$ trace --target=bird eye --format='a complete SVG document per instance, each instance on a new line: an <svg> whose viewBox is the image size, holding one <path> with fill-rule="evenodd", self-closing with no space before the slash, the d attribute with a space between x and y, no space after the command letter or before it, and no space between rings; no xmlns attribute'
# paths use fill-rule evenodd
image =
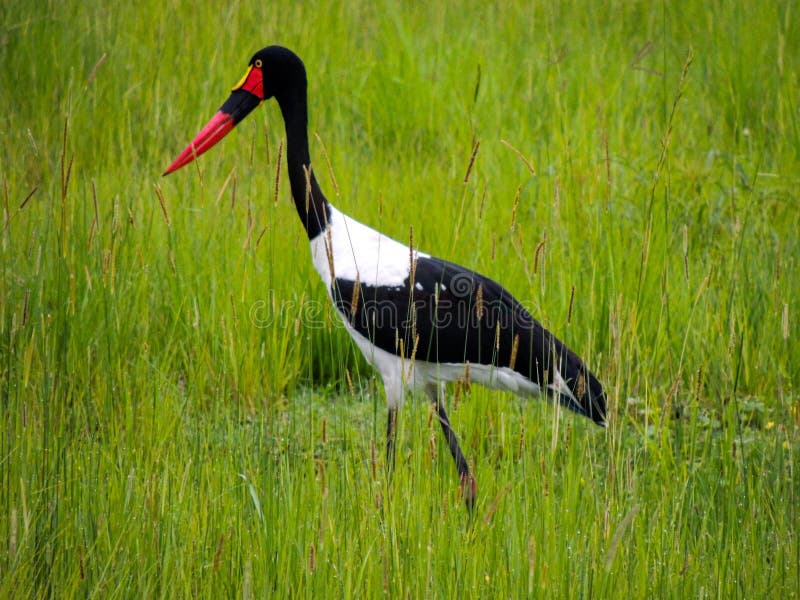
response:
<svg viewBox="0 0 800 600"><path fill-rule="evenodd" d="M263 63L261 59L256 59L254 62L254 66L257 68L261 68Z"/></svg>

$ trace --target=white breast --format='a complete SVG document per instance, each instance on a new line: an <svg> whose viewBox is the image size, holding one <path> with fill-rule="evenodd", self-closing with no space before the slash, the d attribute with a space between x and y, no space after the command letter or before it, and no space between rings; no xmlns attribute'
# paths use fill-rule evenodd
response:
<svg viewBox="0 0 800 600"><path fill-rule="evenodd" d="M313 264L329 290L333 277L354 281L358 279L362 285L391 287L402 285L410 273L411 257L409 246L392 239L349 217L331 206L331 215L327 229L310 241ZM424 253L414 251L414 259L429 256Z"/></svg>

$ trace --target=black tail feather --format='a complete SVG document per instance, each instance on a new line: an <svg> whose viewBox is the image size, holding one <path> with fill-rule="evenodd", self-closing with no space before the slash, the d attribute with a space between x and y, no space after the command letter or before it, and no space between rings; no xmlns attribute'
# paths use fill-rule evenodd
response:
<svg viewBox="0 0 800 600"><path fill-rule="evenodd" d="M551 383L551 388L560 403L571 410L590 419L598 425L607 426L606 418L607 412L606 395L602 385L595 375L589 371L584 362L576 355L566 347L562 346L561 358L555 363L561 380L561 386L556 377Z"/></svg>

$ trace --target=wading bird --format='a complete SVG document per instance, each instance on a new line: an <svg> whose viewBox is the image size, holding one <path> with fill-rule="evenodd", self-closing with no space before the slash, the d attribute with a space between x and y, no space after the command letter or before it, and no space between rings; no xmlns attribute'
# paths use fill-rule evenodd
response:
<svg viewBox="0 0 800 600"><path fill-rule="evenodd" d="M546 393L571 410L605 426L606 400L602 385L575 353L537 322L500 284L471 270L431 256L388 237L338 211L325 197L312 170L308 139L307 79L304 64L290 49L272 45L254 54L244 75L220 109L163 175L174 172L214 146L263 101L275 97L284 119L287 145L286 157L290 187L299 217L308 235L313 263L350 335L369 362L382 376L388 408L386 457L389 469L393 464L398 410L407 391L424 391L431 400L457 468L465 503L472 508L477 486L444 407L444 383L461 379L526 396Z"/></svg>

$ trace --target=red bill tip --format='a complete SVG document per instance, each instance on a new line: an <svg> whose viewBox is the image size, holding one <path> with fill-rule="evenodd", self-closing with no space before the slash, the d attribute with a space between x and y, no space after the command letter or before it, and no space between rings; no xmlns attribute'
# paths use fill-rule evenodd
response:
<svg viewBox="0 0 800 600"><path fill-rule="evenodd" d="M168 168L162 175L167 175L179 169L189 163L212 147L233 129L234 125L234 121L232 116L221 111L216 113L195 138L183 151Z"/></svg>

